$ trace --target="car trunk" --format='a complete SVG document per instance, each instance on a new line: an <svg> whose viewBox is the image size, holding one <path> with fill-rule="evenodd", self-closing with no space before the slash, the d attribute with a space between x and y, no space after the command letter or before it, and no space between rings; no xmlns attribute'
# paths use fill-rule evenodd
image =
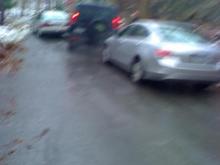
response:
<svg viewBox="0 0 220 165"><path fill-rule="evenodd" d="M167 43L163 45L163 47L172 52L172 56L174 56L180 59L180 66L189 68L206 69L216 67L216 64L220 62L220 53L219 49L215 46L211 44L199 44L181 43Z"/></svg>

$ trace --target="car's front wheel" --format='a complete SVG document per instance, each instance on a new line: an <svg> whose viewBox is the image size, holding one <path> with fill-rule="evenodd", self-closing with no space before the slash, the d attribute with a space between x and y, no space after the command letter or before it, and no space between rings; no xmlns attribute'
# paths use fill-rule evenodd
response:
<svg viewBox="0 0 220 165"><path fill-rule="evenodd" d="M132 81L133 82L138 83L142 81L143 79L144 74L144 70L142 64L140 60L136 61L131 65L131 72L130 70L131 74L130 76Z"/></svg>
<svg viewBox="0 0 220 165"><path fill-rule="evenodd" d="M110 55L108 50L106 46L104 44L102 51L102 62L105 63L105 64L110 62Z"/></svg>

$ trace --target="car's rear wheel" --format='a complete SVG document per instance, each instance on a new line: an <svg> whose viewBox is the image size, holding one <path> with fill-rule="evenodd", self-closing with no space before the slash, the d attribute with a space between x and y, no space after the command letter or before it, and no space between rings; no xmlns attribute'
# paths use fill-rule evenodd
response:
<svg viewBox="0 0 220 165"><path fill-rule="evenodd" d="M193 90L199 91L204 90L211 86L213 84L211 83L197 83L199 84L194 84L193 88L195 89Z"/></svg>
<svg viewBox="0 0 220 165"><path fill-rule="evenodd" d="M136 60L131 66L130 75L131 73L130 77L132 81L133 82L138 83L142 81L143 79L144 74L144 70L142 65L141 60Z"/></svg>
<svg viewBox="0 0 220 165"><path fill-rule="evenodd" d="M67 48L70 50L74 50L77 46L77 44L70 41L68 41L67 44Z"/></svg>

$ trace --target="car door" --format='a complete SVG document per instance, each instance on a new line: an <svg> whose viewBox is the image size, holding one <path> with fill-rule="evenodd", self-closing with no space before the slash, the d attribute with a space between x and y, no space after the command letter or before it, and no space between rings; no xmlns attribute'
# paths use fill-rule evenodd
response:
<svg viewBox="0 0 220 165"><path fill-rule="evenodd" d="M123 56L126 55L126 51L127 52L126 50L125 52L126 46L128 50L127 44L131 34L134 26L132 25L131 25L127 27L116 35L115 38L113 45L114 45L112 51L112 60L113 60L119 64L124 64L123 60Z"/></svg>
<svg viewBox="0 0 220 165"><path fill-rule="evenodd" d="M144 46L147 41L147 37L149 36L149 32L145 26L139 25L135 25L134 24L133 29L129 35L129 39L127 41L125 46L122 46L122 50L121 57L120 57L122 60L124 65L128 68L130 67L132 61L136 55L140 55L141 49L143 44Z"/></svg>

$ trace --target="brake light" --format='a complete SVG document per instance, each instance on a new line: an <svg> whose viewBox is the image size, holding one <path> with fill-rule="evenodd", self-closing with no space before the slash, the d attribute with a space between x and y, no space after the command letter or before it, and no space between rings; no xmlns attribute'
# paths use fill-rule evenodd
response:
<svg viewBox="0 0 220 165"><path fill-rule="evenodd" d="M119 29L121 24L122 24L122 20L120 16L118 16L112 19L112 28L115 30Z"/></svg>
<svg viewBox="0 0 220 165"><path fill-rule="evenodd" d="M165 50L159 50L161 49L157 50L156 49L155 56L160 57L162 58L171 56L172 52L171 54L171 51Z"/></svg>
<svg viewBox="0 0 220 165"><path fill-rule="evenodd" d="M75 24L78 19L80 15L80 12L74 12L76 13L72 14L69 24L70 25L74 24L74 22Z"/></svg>

